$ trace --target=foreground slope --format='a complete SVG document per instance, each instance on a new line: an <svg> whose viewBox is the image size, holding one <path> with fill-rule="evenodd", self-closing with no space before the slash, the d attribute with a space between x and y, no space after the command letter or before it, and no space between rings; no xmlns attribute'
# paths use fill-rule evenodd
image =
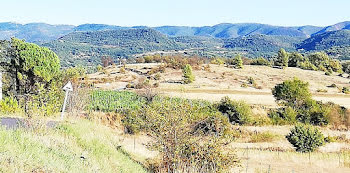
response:
<svg viewBox="0 0 350 173"><path fill-rule="evenodd" d="M147 172L144 168L129 158L119 146L119 140L117 135L112 129L97 123L82 119L70 120L63 123L52 129L48 129L39 122L32 122L32 129L5 130L2 126L0 129L0 155L0 172L136 172Z"/></svg>

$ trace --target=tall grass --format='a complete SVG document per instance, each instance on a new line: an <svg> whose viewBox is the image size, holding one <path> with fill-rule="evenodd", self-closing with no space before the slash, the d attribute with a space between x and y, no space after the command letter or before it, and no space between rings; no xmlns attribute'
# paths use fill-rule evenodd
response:
<svg viewBox="0 0 350 173"><path fill-rule="evenodd" d="M147 172L142 166L136 163L120 150L118 150L118 141L112 130L107 127L85 120L79 119L73 123L66 122L52 129L43 128L39 128L28 130L23 129L13 130L0 129L0 172Z"/></svg>

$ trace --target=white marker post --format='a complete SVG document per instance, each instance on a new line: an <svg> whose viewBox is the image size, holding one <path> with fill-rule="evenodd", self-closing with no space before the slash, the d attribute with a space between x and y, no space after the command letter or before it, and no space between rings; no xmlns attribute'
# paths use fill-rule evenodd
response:
<svg viewBox="0 0 350 173"><path fill-rule="evenodd" d="M63 88L63 90L67 91L66 92L63 106L61 115L61 119L62 121L64 117L64 113L65 109L68 96L69 91L73 91L73 88L71 82L69 81Z"/></svg>

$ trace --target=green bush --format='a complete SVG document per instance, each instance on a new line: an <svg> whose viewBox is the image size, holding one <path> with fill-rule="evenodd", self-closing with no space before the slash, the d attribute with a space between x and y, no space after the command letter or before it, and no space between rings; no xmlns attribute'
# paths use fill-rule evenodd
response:
<svg viewBox="0 0 350 173"><path fill-rule="evenodd" d="M313 127L308 125L299 124L294 127L286 137L289 142L295 147L296 151L301 152L312 152L325 143L323 134L316 128Z"/></svg>
<svg viewBox="0 0 350 173"><path fill-rule="evenodd" d="M287 52L282 48L278 51L278 53L275 63L276 66L288 67L289 56Z"/></svg>
<svg viewBox="0 0 350 173"><path fill-rule="evenodd" d="M4 97L6 98L2 98L4 99L0 101L0 112L5 113L16 113L21 111L21 109L17 101L14 97Z"/></svg>
<svg viewBox="0 0 350 173"><path fill-rule="evenodd" d="M188 64L187 63L183 69L183 71L184 83L187 84L192 83L195 79L195 78L192 72L192 68L191 65Z"/></svg>
<svg viewBox="0 0 350 173"><path fill-rule="evenodd" d="M292 52L294 53L289 54L289 58L288 65L290 67L297 67L299 63L303 62L304 60L305 62L305 58L301 54L297 52Z"/></svg>
<svg viewBox="0 0 350 173"><path fill-rule="evenodd" d="M151 146L160 152L162 159L157 165L153 166L155 172L162 172L164 171L177 172L181 170L185 172L191 172L191 170L195 172L225 172L238 161L233 152L221 150L228 139L232 140L233 136L231 137L225 135L227 130L230 131L228 120L221 115L209 102L176 98L169 98L159 97L141 109L138 115L142 119L145 131L154 139Z"/></svg>
<svg viewBox="0 0 350 173"><path fill-rule="evenodd" d="M329 118L330 108L328 105L321 103L323 102L313 100L311 99L307 99L299 108L297 118L300 122L313 124L314 125L322 125L320 126L327 125L329 122Z"/></svg>
<svg viewBox="0 0 350 173"><path fill-rule="evenodd" d="M230 58L226 59L226 64L229 65L233 66L235 68L239 69L243 68L243 61L241 55L237 55L233 58Z"/></svg>
<svg viewBox="0 0 350 173"><path fill-rule="evenodd" d="M350 94L350 88L348 87L343 87L342 89L342 93L349 94Z"/></svg>
<svg viewBox="0 0 350 173"><path fill-rule="evenodd" d="M299 62L297 66L298 67L305 70L312 70L317 71L318 69L315 65L310 62L310 61L307 60L303 62Z"/></svg>
<svg viewBox="0 0 350 173"><path fill-rule="evenodd" d="M271 65L269 61L266 59L262 57L258 57L260 58L255 59L254 58L250 64L251 65L255 65L270 66Z"/></svg>
<svg viewBox="0 0 350 173"><path fill-rule="evenodd" d="M269 116L270 117L273 124L275 125L279 125L294 124L296 123L297 111L295 110L291 107L285 107L283 108L279 108L275 110L270 111Z"/></svg>
<svg viewBox="0 0 350 173"><path fill-rule="evenodd" d="M309 90L309 84L298 79L299 78L295 78L292 80L287 80L280 84L278 84L272 89L272 93L278 102L282 103L283 105L290 106L295 108L301 105L306 100L311 98L311 94Z"/></svg>
<svg viewBox="0 0 350 173"><path fill-rule="evenodd" d="M249 123L251 119L251 117L252 111L250 106L243 101L233 101L228 98L230 97L224 97L217 106L218 110L228 117L230 122L233 124L240 124L240 125Z"/></svg>

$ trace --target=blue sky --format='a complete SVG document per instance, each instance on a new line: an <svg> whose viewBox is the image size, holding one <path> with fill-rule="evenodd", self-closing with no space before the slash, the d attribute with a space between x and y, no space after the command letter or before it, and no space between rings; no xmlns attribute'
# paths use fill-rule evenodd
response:
<svg viewBox="0 0 350 173"><path fill-rule="evenodd" d="M350 20L350 0L171 0L85 0L6 0L6 2L0 1L0 22L7 22L9 21L21 23L38 22L43 22L51 24L69 24L76 25L88 23L99 23L126 26L144 25L149 26L175 25L180 26L195 26L214 25L220 23L262 23L274 25L289 26L311 25L324 26Z"/></svg>

